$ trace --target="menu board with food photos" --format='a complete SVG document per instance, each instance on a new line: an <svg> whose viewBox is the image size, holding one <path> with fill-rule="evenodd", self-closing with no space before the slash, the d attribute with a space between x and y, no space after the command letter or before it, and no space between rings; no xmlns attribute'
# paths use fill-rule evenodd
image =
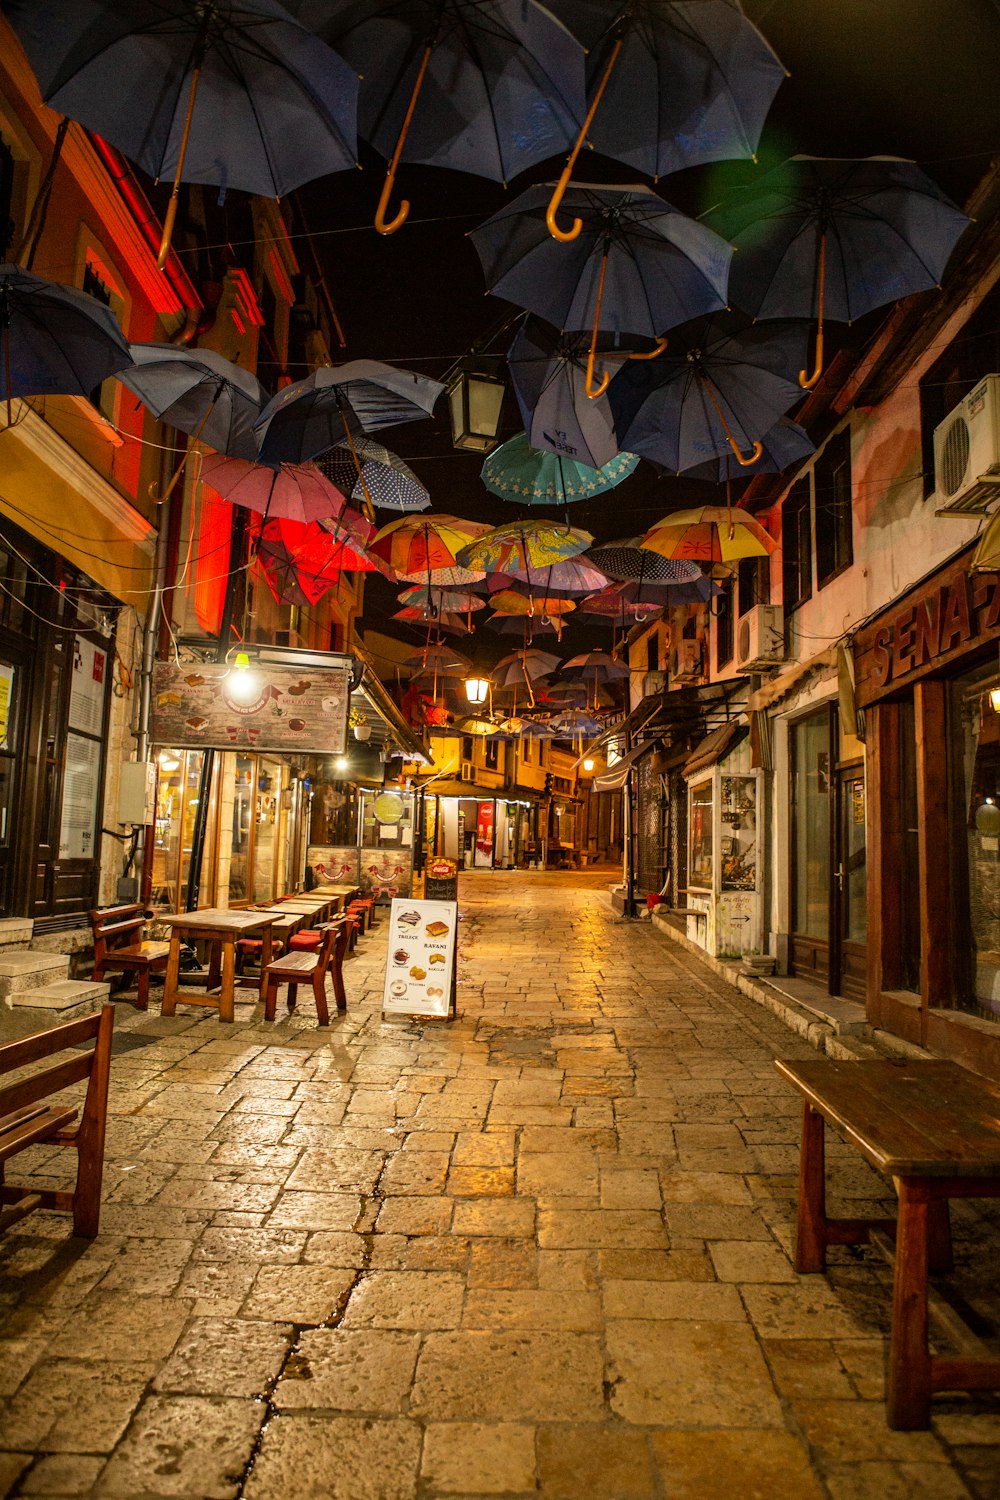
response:
<svg viewBox="0 0 1000 1500"><path fill-rule="evenodd" d="M383 1014L391 1014L446 1017L453 1009L455 965L455 943L458 908L455 902L394 898L391 903L387 961L383 1001Z"/></svg>
<svg viewBox="0 0 1000 1500"><path fill-rule="evenodd" d="M276 751L309 751L336 754L345 750L350 679L347 669L339 663L315 667L288 667L253 661L245 674L230 663L155 663L151 735L155 743L175 748L234 747Z"/></svg>

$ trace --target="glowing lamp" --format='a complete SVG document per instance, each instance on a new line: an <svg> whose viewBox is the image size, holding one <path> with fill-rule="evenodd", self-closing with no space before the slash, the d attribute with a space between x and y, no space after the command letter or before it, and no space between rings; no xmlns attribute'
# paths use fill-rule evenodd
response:
<svg viewBox="0 0 1000 1500"><path fill-rule="evenodd" d="M489 679L481 677L471 677L465 680L465 688L468 701L473 705L481 705L486 701L489 690Z"/></svg>
<svg viewBox="0 0 1000 1500"><path fill-rule="evenodd" d="M462 366L446 389L450 412L453 446L457 449L485 454L491 451L497 443L506 383L495 376L467 366Z"/></svg>
<svg viewBox="0 0 1000 1500"><path fill-rule="evenodd" d="M589 773L593 771L595 767L595 761L589 757L582 762L582 768L585 772Z"/></svg>
<svg viewBox="0 0 1000 1500"><path fill-rule="evenodd" d="M990 691L989 696L992 709L1000 715L1000 686Z"/></svg>

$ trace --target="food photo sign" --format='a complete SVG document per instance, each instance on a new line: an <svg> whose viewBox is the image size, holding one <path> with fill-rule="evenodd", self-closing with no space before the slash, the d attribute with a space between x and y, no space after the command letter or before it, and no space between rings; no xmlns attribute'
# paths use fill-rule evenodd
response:
<svg viewBox="0 0 1000 1500"><path fill-rule="evenodd" d="M454 1010L455 978L455 939L458 910L455 902L396 898L391 903L387 961L383 1000L383 1014L446 1017Z"/></svg>
<svg viewBox="0 0 1000 1500"><path fill-rule="evenodd" d="M340 755L346 748L350 683L347 668L335 666L299 668L253 663L248 673L224 663L177 664L173 662L155 663L152 732L153 742L175 748L244 748L290 752L303 750Z"/></svg>

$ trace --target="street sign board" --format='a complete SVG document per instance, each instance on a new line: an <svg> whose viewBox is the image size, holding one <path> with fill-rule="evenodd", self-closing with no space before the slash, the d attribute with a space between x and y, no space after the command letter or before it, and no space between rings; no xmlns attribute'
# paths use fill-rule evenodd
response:
<svg viewBox="0 0 1000 1500"><path fill-rule="evenodd" d="M387 958L382 1010L384 1015L446 1016L453 1010L456 942L457 903L446 901L394 898L391 903Z"/></svg>

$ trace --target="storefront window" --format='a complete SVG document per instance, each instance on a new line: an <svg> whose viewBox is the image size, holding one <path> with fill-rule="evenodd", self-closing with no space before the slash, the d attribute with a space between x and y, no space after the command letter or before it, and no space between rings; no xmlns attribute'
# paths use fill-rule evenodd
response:
<svg viewBox="0 0 1000 1500"><path fill-rule="evenodd" d="M277 762L262 759L259 764L256 803L256 825L255 829L253 899L258 902L274 899L275 894L275 871L280 812L281 768Z"/></svg>
<svg viewBox="0 0 1000 1500"><path fill-rule="evenodd" d="M691 788L689 792L689 884L693 887L711 890L713 882L713 792L711 779Z"/></svg>
<svg viewBox="0 0 1000 1500"><path fill-rule="evenodd" d="M757 838L756 782L753 776L723 776L721 782L720 806L721 834L721 885L723 890L754 890L756 886Z"/></svg>
<svg viewBox="0 0 1000 1500"><path fill-rule="evenodd" d="M232 905L249 900L249 868L251 832L254 815L254 763L250 756L235 755L234 795L232 813L232 851L229 878L229 901Z"/></svg>
<svg viewBox="0 0 1000 1500"><path fill-rule="evenodd" d="M151 902L156 908L179 911L185 899L203 756L203 752L163 749L159 754L159 764ZM210 905L213 899L214 843L212 819L210 817L207 838L207 845L202 866L201 905Z"/></svg>
<svg viewBox="0 0 1000 1500"><path fill-rule="evenodd" d="M958 975L958 1005L988 1019L1000 1022L1000 714L991 706L990 689L1000 689L1000 680L994 667L986 673L980 672L960 680L954 687L953 709L959 732L960 776L963 798L964 843L967 863L967 900L958 903L967 913L967 937L971 950L971 961L965 973Z"/></svg>
<svg viewBox="0 0 1000 1500"><path fill-rule="evenodd" d="M795 933L827 941L829 932L830 866L831 823L830 818L831 775L830 756L830 719L826 710L792 725L790 739L792 774L794 874L793 885L793 924Z"/></svg>

